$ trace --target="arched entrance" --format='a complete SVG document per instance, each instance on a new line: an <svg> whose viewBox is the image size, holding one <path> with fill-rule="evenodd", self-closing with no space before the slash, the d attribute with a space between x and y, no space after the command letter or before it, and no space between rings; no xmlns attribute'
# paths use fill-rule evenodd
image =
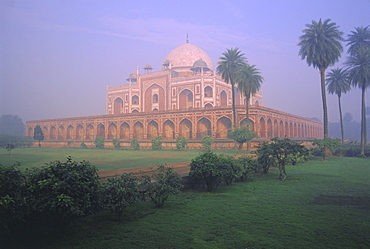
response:
<svg viewBox="0 0 370 249"><path fill-rule="evenodd" d="M108 127L108 139L112 139L117 138L117 127L114 123L110 123Z"/></svg>
<svg viewBox="0 0 370 249"><path fill-rule="evenodd" d="M56 129L53 125L50 129L50 140L55 140L57 136L56 131Z"/></svg>
<svg viewBox="0 0 370 249"><path fill-rule="evenodd" d="M89 123L86 127L86 140L93 140L94 138L94 129L92 125L90 124Z"/></svg>
<svg viewBox="0 0 370 249"><path fill-rule="evenodd" d="M65 130L64 126L59 126L58 131L58 140L64 140L65 138Z"/></svg>
<svg viewBox="0 0 370 249"><path fill-rule="evenodd" d="M217 132L216 137L221 139L224 138L228 138L228 134L231 130L232 126L232 123L230 119L226 117L221 117L217 122Z"/></svg>
<svg viewBox="0 0 370 249"><path fill-rule="evenodd" d="M191 139L192 137L192 124L188 119L184 119L180 122L179 127L180 128L179 130L180 136L182 136L186 138L187 139Z"/></svg>
<svg viewBox="0 0 370 249"><path fill-rule="evenodd" d="M100 123L97 128L97 137L101 137L105 138L105 127L104 125Z"/></svg>
<svg viewBox="0 0 370 249"><path fill-rule="evenodd" d="M76 138L77 140L81 140L84 139L83 136L84 130L82 126L83 125L78 125L76 128Z"/></svg>
<svg viewBox="0 0 370 249"><path fill-rule="evenodd" d="M199 139L203 139L202 138L208 135L209 137L211 134L211 123L208 119L204 118L203 118L199 120L197 126L197 136L195 136Z"/></svg>
<svg viewBox="0 0 370 249"><path fill-rule="evenodd" d="M72 125L69 125L67 128L67 130L66 139L69 140L73 139L73 133L74 129Z"/></svg>
<svg viewBox="0 0 370 249"><path fill-rule="evenodd" d="M166 139L175 139L174 123L172 121L168 120L164 122L163 127L163 138Z"/></svg>
<svg viewBox="0 0 370 249"><path fill-rule="evenodd" d="M157 122L153 121L152 121L148 123L148 139L150 139L158 136L158 126Z"/></svg>
<svg viewBox="0 0 370 249"><path fill-rule="evenodd" d="M130 139L130 129L129 125L125 122L121 124L120 129L120 138L123 139L128 139L126 140Z"/></svg>
<svg viewBox="0 0 370 249"><path fill-rule="evenodd" d="M144 131L143 124L139 121L135 123L133 127L134 131L132 132L134 132L133 137L139 139L143 139L144 137Z"/></svg>
<svg viewBox="0 0 370 249"><path fill-rule="evenodd" d="M179 97L179 109L184 110L193 108L193 94L190 90L186 89L184 89L184 90L180 92Z"/></svg>
<svg viewBox="0 0 370 249"><path fill-rule="evenodd" d="M114 101L113 106L114 104L113 113L114 114L119 114L123 113L123 100L119 97L117 97Z"/></svg>

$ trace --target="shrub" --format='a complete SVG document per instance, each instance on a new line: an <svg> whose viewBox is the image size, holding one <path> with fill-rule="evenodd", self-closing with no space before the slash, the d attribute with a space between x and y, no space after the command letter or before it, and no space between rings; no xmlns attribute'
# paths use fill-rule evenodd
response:
<svg viewBox="0 0 370 249"><path fill-rule="evenodd" d="M222 178L222 173L220 169L221 165L221 161L217 155L209 151L208 151L191 160L190 166L190 170L189 174L190 180L194 187L201 188L205 185L208 191L212 191L216 189L221 182Z"/></svg>
<svg viewBox="0 0 370 249"><path fill-rule="evenodd" d="M329 155L331 155L332 151L330 150L332 150L339 147L340 143L339 139L323 138L325 139L314 139L312 143L312 145L316 146L321 150L323 158L323 160L326 160Z"/></svg>
<svg viewBox="0 0 370 249"><path fill-rule="evenodd" d="M116 215L117 219L120 220L126 208L131 205L137 202L139 198L138 181L136 177L131 174L123 174L119 177L108 178L106 182L102 184L101 193L101 199L103 208L112 212Z"/></svg>
<svg viewBox="0 0 370 249"><path fill-rule="evenodd" d="M104 143L105 141L104 137L97 137L94 142L94 143L97 149L98 148L104 148Z"/></svg>
<svg viewBox="0 0 370 249"><path fill-rule="evenodd" d="M256 159L253 159L247 156L242 156L244 157L240 157L235 161L240 165L241 171L241 173L238 179L240 181L246 181L250 179L252 175L252 173L258 173L259 171L259 167L258 163Z"/></svg>
<svg viewBox="0 0 370 249"><path fill-rule="evenodd" d="M115 149L120 149L121 147L120 142L121 144L120 140L116 139L113 139L113 141L112 139L113 145Z"/></svg>
<svg viewBox="0 0 370 249"><path fill-rule="evenodd" d="M187 141L185 137L181 136L179 136L178 138L177 136L176 142L176 146L178 150L184 150L186 149Z"/></svg>
<svg viewBox="0 0 370 249"><path fill-rule="evenodd" d="M201 143L204 151L210 151L211 149L212 143L213 145L214 139L210 136L206 136L202 139Z"/></svg>
<svg viewBox="0 0 370 249"><path fill-rule="evenodd" d="M219 156L219 169L221 172L222 179L223 179L226 185L230 185L238 178L240 178L242 171L240 164L236 163L236 161L234 158L230 157Z"/></svg>
<svg viewBox="0 0 370 249"><path fill-rule="evenodd" d="M15 147L31 147L33 144L33 138L26 136L5 135L0 135L0 147L1 147L5 148L7 144L9 144L10 143L15 145Z"/></svg>
<svg viewBox="0 0 370 249"><path fill-rule="evenodd" d="M16 164L10 167L7 167L0 164L0 234L5 236L10 232L18 227L23 221L25 217L28 213L28 209L26 204L25 195L26 197L25 176L19 169L15 168L20 164Z"/></svg>
<svg viewBox="0 0 370 249"><path fill-rule="evenodd" d="M162 136L158 136L153 138L152 137L151 143L152 141L152 149L155 150L161 150L163 149L162 144L163 140Z"/></svg>
<svg viewBox="0 0 370 249"><path fill-rule="evenodd" d="M174 195L179 193L180 189L183 187L182 180L179 174L173 171L173 168L167 167L163 165L159 165L157 171L152 176L144 175L142 184L144 189L146 193L157 207L161 207L170 195Z"/></svg>
<svg viewBox="0 0 370 249"><path fill-rule="evenodd" d="M36 168L29 172L27 183L29 191L29 204L40 218L46 217L48 223L58 227L62 227L77 218L86 216L95 212L98 207L98 191L100 184L96 167L85 161L80 162L72 161L72 157L68 157L66 162L55 161L50 163L45 167L41 168Z"/></svg>
<svg viewBox="0 0 370 249"><path fill-rule="evenodd" d="M80 144L80 147L85 149L89 147L83 142Z"/></svg>
<svg viewBox="0 0 370 249"><path fill-rule="evenodd" d="M140 150L140 145L137 138L134 138L131 142L130 144L132 149L136 150Z"/></svg>

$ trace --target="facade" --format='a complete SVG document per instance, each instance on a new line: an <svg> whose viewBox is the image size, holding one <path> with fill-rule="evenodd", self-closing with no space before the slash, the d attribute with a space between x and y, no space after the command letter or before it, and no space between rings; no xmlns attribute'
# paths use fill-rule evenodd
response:
<svg viewBox="0 0 370 249"><path fill-rule="evenodd" d="M126 85L107 87L107 115L71 118L29 121L26 123L28 136L33 136L33 130L36 125L40 125L43 130L45 140L57 144L74 141L78 144L83 141L91 142L97 137L103 137L107 140L118 139L123 141L135 138L145 141L157 136L162 136L165 141L173 141L179 136L183 136L189 140L196 140L208 135L216 139L227 139L227 135L232 126L232 110L231 85L224 82L220 76L216 73L211 59L203 50L187 42L171 51L164 59L161 71L152 72L152 67L148 64L143 68L144 72L140 75L138 66L129 76ZM262 92L258 93L250 99L249 121L258 138L286 137L300 139L322 138L323 134L322 123L314 120L267 108L262 106ZM245 116L245 98L236 90L237 121L239 126L247 123Z"/></svg>

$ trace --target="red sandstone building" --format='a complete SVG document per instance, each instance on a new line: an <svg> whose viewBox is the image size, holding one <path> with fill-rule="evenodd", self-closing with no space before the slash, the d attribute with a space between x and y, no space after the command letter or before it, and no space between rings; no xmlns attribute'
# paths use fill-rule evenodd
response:
<svg viewBox="0 0 370 249"><path fill-rule="evenodd" d="M156 136L162 136L168 148L178 136L184 136L189 142L196 141L207 135L211 136L217 141L227 143L227 135L233 126L232 113L231 85L224 82L216 72L211 59L203 50L189 43L185 43L171 51L164 59L161 71L152 72L152 68L149 64L144 67L144 73L140 74L138 69L129 75L128 84L107 88L107 115L55 119L27 121L26 126L28 136L33 136L33 130L36 125L40 125L45 137L44 146L79 146L80 142L92 143L96 137L104 137L108 142L115 138L127 144L132 138L138 138L142 143ZM314 120L267 108L262 106L262 91L258 93L250 99L249 121L258 138L287 137L299 140L324 137L322 123ZM236 95L237 120L239 127L247 122L245 115L245 99L238 91Z"/></svg>

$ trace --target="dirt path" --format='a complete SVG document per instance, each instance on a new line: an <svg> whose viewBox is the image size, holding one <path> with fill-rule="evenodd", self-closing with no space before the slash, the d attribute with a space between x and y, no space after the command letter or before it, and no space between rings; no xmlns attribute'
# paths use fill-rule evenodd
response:
<svg viewBox="0 0 370 249"><path fill-rule="evenodd" d="M99 171L98 173L99 177L103 179L114 176L123 174L124 173L132 173L135 175L140 175L144 173L149 173L155 171L157 167L157 165L153 165L151 166L146 166L130 168L126 168L113 170L109 170ZM178 163L166 164L167 167L173 167L175 172L176 172L181 175L189 172L190 168L189 166L190 162L180 162Z"/></svg>

